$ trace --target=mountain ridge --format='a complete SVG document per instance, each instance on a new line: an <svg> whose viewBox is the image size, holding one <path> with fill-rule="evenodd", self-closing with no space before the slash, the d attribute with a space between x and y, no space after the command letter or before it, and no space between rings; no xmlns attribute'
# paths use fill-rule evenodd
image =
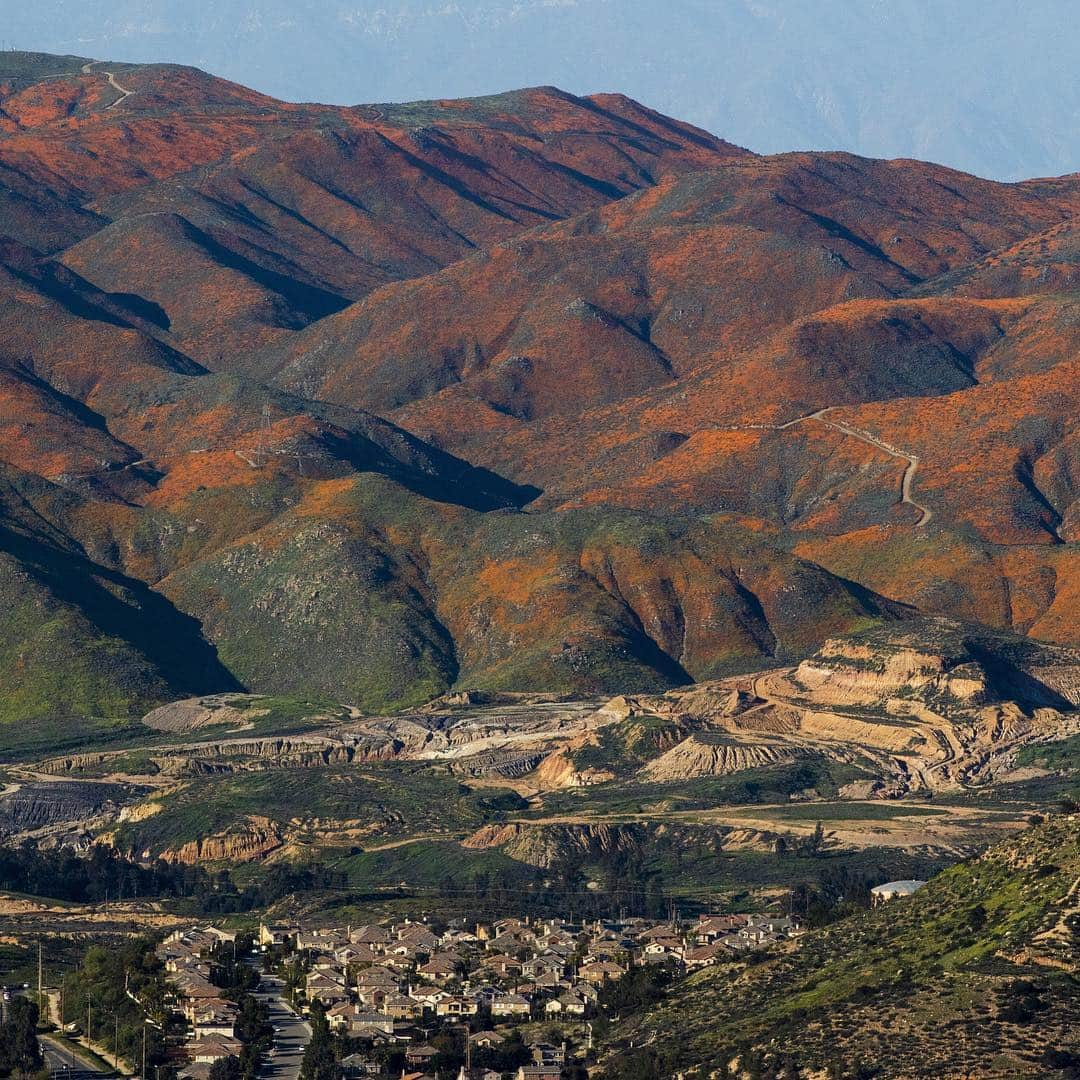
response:
<svg viewBox="0 0 1080 1080"><path fill-rule="evenodd" d="M614 86L666 113L684 117L762 152L843 147L871 156L934 159L1002 179L1059 173L1076 169L1076 43L1060 31L1073 13L1065 0L1045 0L1021 13L1007 3L957 2L946 11L925 0L853 8L839 0L827 0L809 12L776 0L735 0L718 6L678 0L660 7L607 0L578 0L560 4L487 0L435 5L419 0L355 0L346 10L290 0L193 1L186 8L149 14L137 0L94 0L78 10L20 9L12 12L7 34L19 43L135 60L184 60L294 102L315 99L338 102L468 96L526 83L554 82L580 94Z"/></svg>
<svg viewBox="0 0 1080 1080"><path fill-rule="evenodd" d="M10 478L2 525L88 560L72 573L166 599L176 625L205 642L211 681L149 674L142 692L113 696L118 722L177 692L315 692L378 711L417 705L456 686L583 693L645 692L803 658L831 637L924 610L1076 644L1079 536L1074 220L1080 211L1080 176L1004 186L923 163L827 154L755 155L613 94L584 99L545 86L479 99L346 108L284 104L190 68L59 61L58 77L27 83L49 59L3 53L0 68L0 454ZM103 709L88 702L61 722L94 728ZM95 633L79 614L71 658ZM6 643L18 656L37 631L27 625ZM34 716L48 718L47 694L34 699Z"/></svg>

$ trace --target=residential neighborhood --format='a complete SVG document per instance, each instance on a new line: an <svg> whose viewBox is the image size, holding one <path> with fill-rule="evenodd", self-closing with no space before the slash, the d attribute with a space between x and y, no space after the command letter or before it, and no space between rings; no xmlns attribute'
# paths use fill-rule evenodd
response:
<svg viewBox="0 0 1080 1080"><path fill-rule="evenodd" d="M242 1044L236 1029L239 1008L214 982L214 968L224 954L260 972L260 990L277 986L288 1009L327 1029L348 1052L339 1057L342 1077L402 1077L406 1080L504 1080L551 1080L584 1074L592 1040L592 1021L600 1014L603 994L634 970L662 964L674 977L786 941L800 933L799 923L787 917L719 913L660 922L640 918L572 923L563 919L505 918L477 924L463 920L408 919L388 924L322 928L263 923L254 937L208 925L174 932L156 948L175 994L175 1009L187 1022L189 1034L181 1080L209 1080L213 1063L240 1055Z"/></svg>

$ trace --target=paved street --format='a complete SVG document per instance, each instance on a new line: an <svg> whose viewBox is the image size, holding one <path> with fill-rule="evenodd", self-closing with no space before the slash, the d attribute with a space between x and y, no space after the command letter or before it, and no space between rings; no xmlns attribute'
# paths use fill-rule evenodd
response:
<svg viewBox="0 0 1080 1080"><path fill-rule="evenodd" d="M261 985L263 989L254 996L267 1005L270 1021L275 1029L274 1048L265 1058L259 1073L260 1080L297 1080L306 1046L311 1036L311 1027L295 1013L283 997L284 985L281 979L271 976L264 976Z"/></svg>
<svg viewBox="0 0 1080 1080"><path fill-rule="evenodd" d="M73 1056L72 1052L62 1043L46 1035L40 1035L39 1040L45 1059L46 1066L52 1076L60 1080L96 1080L103 1074L92 1066L88 1059Z"/></svg>

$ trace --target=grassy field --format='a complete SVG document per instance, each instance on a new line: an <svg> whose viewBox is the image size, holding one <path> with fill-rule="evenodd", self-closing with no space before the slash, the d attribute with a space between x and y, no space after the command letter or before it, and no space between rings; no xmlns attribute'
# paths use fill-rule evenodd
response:
<svg viewBox="0 0 1080 1080"><path fill-rule="evenodd" d="M902 879L924 879L944 868L948 863L939 856L911 854L898 849L883 848L834 852L818 857L806 857L790 854L781 858L769 852L747 851L716 852L690 846L687 850L659 851L645 863L646 871L662 878L666 892L675 897L697 901L699 905L750 910L761 909L765 894L780 894L797 885L818 888L841 877L854 882L865 881L868 885Z"/></svg>
<svg viewBox="0 0 1080 1080"><path fill-rule="evenodd" d="M728 776L695 778L689 780L659 783L642 783L635 780L617 781L585 788L555 792L544 796L543 816L565 813L625 814L630 815L652 812L658 809L669 811L708 809L728 805L748 805L785 801L793 794L809 789L826 798L836 794L839 786L866 775L855 767L835 762L820 756L812 755L798 763L749 769Z"/></svg>
<svg viewBox="0 0 1080 1080"><path fill-rule="evenodd" d="M86 62L84 57L54 55L43 53L15 51L0 51L0 80L15 82L22 85L30 84L52 76L77 73Z"/></svg>
<svg viewBox="0 0 1080 1080"><path fill-rule="evenodd" d="M934 801L944 806L966 806L993 809L1026 809L1036 812L1055 806L1065 799L1080 800L1080 773L1076 774L1050 775L1019 781L998 783L989 788L939 794Z"/></svg>
<svg viewBox="0 0 1080 1080"><path fill-rule="evenodd" d="M521 864L494 849L478 850L465 849L455 842L421 839L398 846L358 853L332 863L334 868L346 873L349 884L359 889L381 887L398 884L422 888L437 888L449 875L462 885L480 874L517 873L523 868Z"/></svg>
<svg viewBox="0 0 1080 1080"><path fill-rule="evenodd" d="M6 743L0 751L0 761L22 761L51 755L131 750L114 761L93 766L82 772L88 776L124 771L136 775L153 774L158 770L149 760L157 748L173 744L207 742L234 737L295 735L334 726L351 718L346 706L321 697L225 696L225 700L242 714L239 722L214 724L188 732L171 732L152 729L135 719L81 718L77 723L60 718L36 719L33 724L0 724Z"/></svg>
<svg viewBox="0 0 1080 1080"><path fill-rule="evenodd" d="M949 812L945 809L894 802L810 802L763 808L745 812L745 816L774 819L779 822L850 821L885 821L900 817L924 817L947 816ZM734 816L739 816L740 811L736 811Z"/></svg>
<svg viewBox="0 0 1080 1080"><path fill-rule="evenodd" d="M1080 771L1080 735L1074 735L1061 741L1024 747L1017 755L1017 764L1056 770Z"/></svg>
<svg viewBox="0 0 1080 1080"><path fill-rule="evenodd" d="M203 776L159 800L163 809L144 820L125 824L117 832L117 843L122 849L160 851L190 841L241 828L250 816L264 817L280 826L316 831L324 826L337 828L343 823L364 834L361 840L342 839L342 845L368 846L428 834L465 834L502 812L496 809L503 790L472 790L451 777L414 764L381 763L363 767L298 768Z"/></svg>
<svg viewBox="0 0 1080 1080"><path fill-rule="evenodd" d="M93 718L35 717L32 723L25 718L12 717L8 722L0 721L0 761L15 763L55 755L103 749L118 749L143 746L154 737L139 721L128 718Z"/></svg>

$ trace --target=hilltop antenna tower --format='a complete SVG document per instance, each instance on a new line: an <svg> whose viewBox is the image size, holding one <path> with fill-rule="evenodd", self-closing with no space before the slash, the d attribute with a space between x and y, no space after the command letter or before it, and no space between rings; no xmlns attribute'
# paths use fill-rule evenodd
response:
<svg viewBox="0 0 1080 1080"><path fill-rule="evenodd" d="M269 435L271 428L271 420L269 403L262 406L261 423L258 434L254 458L255 466L261 468L266 464L269 452Z"/></svg>

